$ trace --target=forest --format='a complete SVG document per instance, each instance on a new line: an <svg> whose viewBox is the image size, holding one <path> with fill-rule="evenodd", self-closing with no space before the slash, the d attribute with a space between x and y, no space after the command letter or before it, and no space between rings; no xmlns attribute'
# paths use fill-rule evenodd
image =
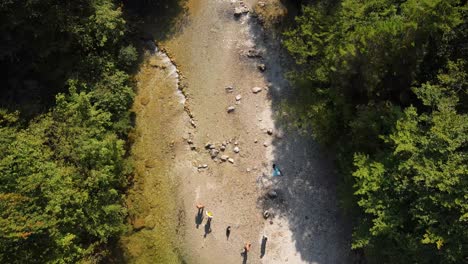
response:
<svg viewBox="0 0 468 264"><path fill-rule="evenodd" d="M127 134L131 126L130 108L134 93L129 71L138 58L137 51L128 36L129 30L121 6L110 0L57 1L53 0L9 0L0 2L0 60L1 90L0 107L0 263L76 263L80 261L98 262L108 255L107 245L118 237L126 228L124 220L126 212L122 199L128 176L132 169L127 157Z"/></svg>
<svg viewBox="0 0 468 264"><path fill-rule="evenodd" d="M315 139L335 151L341 175L340 194L342 205L353 218L353 235L352 248L364 254L369 263L466 263L468 255L468 126L467 106L468 80L468 42L467 1L447 0L377 0L362 1L354 0L328 1L322 0L303 7L302 14L296 18L294 26L285 33L284 44L301 69L289 74L302 98L288 107L298 118L295 125L305 130L310 127Z"/></svg>

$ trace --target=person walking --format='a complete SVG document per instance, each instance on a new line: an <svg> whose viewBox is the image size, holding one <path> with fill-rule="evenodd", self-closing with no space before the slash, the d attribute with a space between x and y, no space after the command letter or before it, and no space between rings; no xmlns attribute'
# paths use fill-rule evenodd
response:
<svg viewBox="0 0 468 264"><path fill-rule="evenodd" d="M250 251L251 247L251 243L249 242L247 242L244 247L244 253L246 256L249 251Z"/></svg>
<svg viewBox="0 0 468 264"><path fill-rule="evenodd" d="M196 207L198 210L195 220L197 230L199 226L202 223L203 219L203 215L204 205L200 203L199 202L196 206Z"/></svg>
<svg viewBox="0 0 468 264"><path fill-rule="evenodd" d="M199 203L196 205L196 209L197 208L199 213L203 212L205 206L203 204Z"/></svg>
<svg viewBox="0 0 468 264"><path fill-rule="evenodd" d="M208 218L208 221L211 221L213 217L213 213L210 211L206 211L206 214Z"/></svg>
<svg viewBox="0 0 468 264"><path fill-rule="evenodd" d="M274 177L279 176L283 176L283 173L282 172L276 164L273 164L273 175Z"/></svg>

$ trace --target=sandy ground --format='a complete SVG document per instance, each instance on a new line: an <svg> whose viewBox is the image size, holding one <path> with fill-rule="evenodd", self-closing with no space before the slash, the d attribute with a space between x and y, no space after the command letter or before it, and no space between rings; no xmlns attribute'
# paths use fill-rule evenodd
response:
<svg viewBox="0 0 468 264"><path fill-rule="evenodd" d="M161 44L174 60L183 77L187 99L185 105L193 115L196 128L190 125L187 117L179 117L182 106L170 105L166 108L156 105L154 110L178 107L179 111L162 113L185 123L176 126L176 130L169 128L172 121L157 117L153 122L164 122L155 128L162 130L155 134L170 134L171 156L163 177L169 177L176 186L179 211L177 219L178 252L185 263L350 263L350 233L348 225L337 208L335 176L332 165L322 149L309 138L287 129L287 120L279 117L279 104L291 94L291 89L283 77L286 61L279 46L279 39L273 34L263 32L256 19L247 13L235 20L233 10L241 4L237 1L221 0L188 0L188 17L182 31ZM205 145L212 142L219 151L222 142L226 142L226 150L220 152L217 159L212 159ZM195 206L198 202L215 215L208 225L205 213L198 217ZM285 176L272 178L272 163L278 164ZM246 257L241 255L241 249L246 242L252 243L252 249ZM261 57L253 58L246 56L250 49L261 53ZM272 199L266 198L266 193L274 189L279 197ZM233 163L220 161L220 155L226 155L233 159ZM262 87L262 91L256 94L251 91L252 87ZM258 70L258 64L266 64L266 72ZM231 226L231 236L226 238L226 226ZM256 0L245 1L251 10ZM271 216L265 220L262 215L267 209ZM225 90L228 85L234 87L231 94ZM229 106L236 106L232 113L226 112ZM268 237L266 244L261 241L263 234ZM188 141L192 141L196 149L192 150ZM241 150L238 154L233 151L236 146ZM239 102L235 98L238 94L243 98ZM204 163L209 167L199 169ZM156 228L147 232L158 232ZM273 134L266 133L271 129Z"/></svg>

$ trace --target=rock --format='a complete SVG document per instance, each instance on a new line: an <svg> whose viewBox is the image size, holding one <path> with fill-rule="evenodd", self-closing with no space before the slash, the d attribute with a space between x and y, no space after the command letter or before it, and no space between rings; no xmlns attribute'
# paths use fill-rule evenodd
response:
<svg viewBox="0 0 468 264"><path fill-rule="evenodd" d="M252 92L256 94L262 91L262 88L260 87L254 87L250 90L252 90Z"/></svg>
<svg viewBox="0 0 468 264"><path fill-rule="evenodd" d="M148 168L153 168L157 166L157 164L155 160L146 160L145 163L145 167Z"/></svg>
<svg viewBox="0 0 468 264"><path fill-rule="evenodd" d="M273 130L272 129L268 129L267 132L268 135L272 135L273 134Z"/></svg>
<svg viewBox="0 0 468 264"><path fill-rule="evenodd" d="M226 155L223 155L220 157L221 161L225 161L229 159L230 158Z"/></svg>
<svg viewBox="0 0 468 264"><path fill-rule="evenodd" d="M249 168L247 168L246 171L249 172L252 170Z"/></svg>
<svg viewBox="0 0 468 264"><path fill-rule="evenodd" d="M236 142L235 140L234 145L236 145L237 147L238 143L237 140Z"/></svg>
<svg viewBox="0 0 468 264"><path fill-rule="evenodd" d="M205 148L208 149L210 149L213 144L209 142L205 144Z"/></svg>
<svg viewBox="0 0 468 264"><path fill-rule="evenodd" d="M234 159L230 158L229 157L228 161L233 164L234 163Z"/></svg>
<svg viewBox="0 0 468 264"><path fill-rule="evenodd" d="M220 149L221 151L225 151L226 147L225 145L221 145Z"/></svg>
<svg viewBox="0 0 468 264"><path fill-rule="evenodd" d="M236 101L240 101L242 98L243 97L239 94L235 97Z"/></svg>
<svg viewBox="0 0 468 264"><path fill-rule="evenodd" d="M191 150L196 150L196 146L192 145L190 147Z"/></svg>
<svg viewBox="0 0 468 264"><path fill-rule="evenodd" d="M234 111L235 110L235 106L229 106L227 109L227 113L230 113Z"/></svg>
<svg viewBox="0 0 468 264"><path fill-rule="evenodd" d="M258 139L254 139L254 143L257 143L258 141Z"/></svg>
<svg viewBox="0 0 468 264"><path fill-rule="evenodd" d="M137 231L141 230L146 227L145 222L145 220L141 218L138 218L133 221L133 228L136 232Z"/></svg>
<svg viewBox="0 0 468 264"><path fill-rule="evenodd" d="M240 151L239 147L237 146L236 147L235 146L233 150L235 153L239 153Z"/></svg>
<svg viewBox="0 0 468 264"><path fill-rule="evenodd" d="M266 210L263 214L264 219L268 219L270 215L270 213Z"/></svg>
<svg viewBox="0 0 468 264"><path fill-rule="evenodd" d="M265 5L265 2L258 2L258 5L261 7L265 7L266 3Z"/></svg>
<svg viewBox="0 0 468 264"><path fill-rule="evenodd" d="M243 12L242 8L238 7L234 9L234 16L236 17L240 17L243 13Z"/></svg>
<svg viewBox="0 0 468 264"><path fill-rule="evenodd" d="M192 127L196 128L197 127L196 124L193 119L190 119L190 123L192 126Z"/></svg>
<svg viewBox="0 0 468 264"><path fill-rule="evenodd" d="M208 165L206 164L199 164L198 167L198 169L203 169L208 167Z"/></svg>
<svg viewBox="0 0 468 264"><path fill-rule="evenodd" d="M212 157L214 159L219 153L219 151L215 149L211 149L210 152L211 159Z"/></svg>
<svg viewBox="0 0 468 264"><path fill-rule="evenodd" d="M213 144L212 143L209 147L209 149L214 149L217 147Z"/></svg>
<svg viewBox="0 0 468 264"><path fill-rule="evenodd" d="M187 143L191 145L192 143L193 145L193 140L189 138L188 140L187 138Z"/></svg>
<svg viewBox="0 0 468 264"><path fill-rule="evenodd" d="M260 64L256 67L261 71L264 72L266 69L266 65L264 64Z"/></svg>
<svg viewBox="0 0 468 264"><path fill-rule="evenodd" d="M233 92L234 88L235 87L229 86L228 86L225 88L226 92L231 93Z"/></svg>
<svg viewBox="0 0 468 264"><path fill-rule="evenodd" d="M282 139L284 135L283 131L279 130L281 131L277 131L275 134L275 137L279 139Z"/></svg>
<svg viewBox="0 0 468 264"><path fill-rule="evenodd" d="M274 190L270 190L267 194L267 195L270 199L274 199L278 197L278 195L276 191Z"/></svg>
<svg viewBox="0 0 468 264"><path fill-rule="evenodd" d="M266 142L264 142L263 145L264 147L268 147L268 143Z"/></svg>
<svg viewBox="0 0 468 264"><path fill-rule="evenodd" d="M140 103L145 106L150 102L150 98L148 97L143 97L140 99Z"/></svg>
<svg viewBox="0 0 468 264"><path fill-rule="evenodd" d="M261 52L257 51L259 50L253 49L249 49L251 50L248 50L246 55L248 56L246 57L253 58L261 58L262 56Z"/></svg>

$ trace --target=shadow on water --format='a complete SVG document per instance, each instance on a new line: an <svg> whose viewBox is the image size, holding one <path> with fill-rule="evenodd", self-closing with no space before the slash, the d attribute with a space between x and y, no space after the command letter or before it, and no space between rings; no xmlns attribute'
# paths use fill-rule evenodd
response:
<svg viewBox="0 0 468 264"><path fill-rule="evenodd" d="M272 143L274 147L273 162L286 174L273 183L272 188L277 191L278 197L274 199L261 198L257 201L259 206L264 210L268 210L272 215L273 223L279 218L287 219L295 247L303 261L309 263L351 263L352 256L350 245L351 233L351 227L349 222L338 207L337 194L338 176L334 167L332 154L315 142L308 132L304 134L290 127L292 116L285 118L283 104L292 105L301 100L299 93L284 77L285 72L290 71L295 67L293 61L281 45L282 35L275 30L266 30L261 27L257 19L253 18L249 22L257 49L264 52L258 62L266 65L265 77L272 87L268 89L268 95L271 100L275 131L283 131L283 137L275 137ZM262 247L261 258L265 253L266 241ZM271 177L271 166L267 175Z"/></svg>

